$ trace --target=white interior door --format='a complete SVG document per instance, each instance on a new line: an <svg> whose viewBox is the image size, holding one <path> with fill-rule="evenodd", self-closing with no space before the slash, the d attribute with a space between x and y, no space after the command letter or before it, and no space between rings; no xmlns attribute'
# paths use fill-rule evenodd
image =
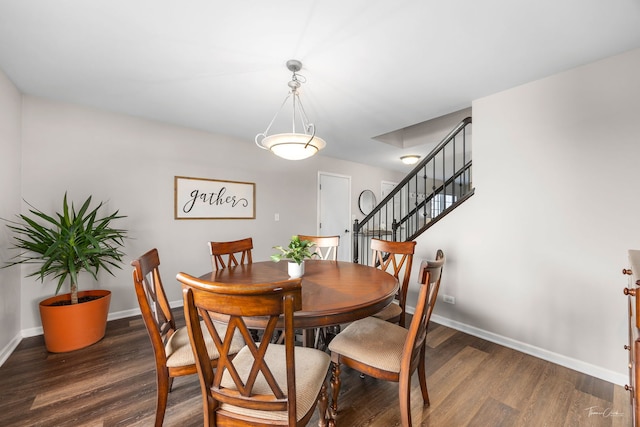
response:
<svg viewBox="0 0 640 427"><path fill-rule="evenodd" d="M318 235L332 236L336 235L340 236L340 244L338 252L338 260L343 261L351 261L351 230L352 226L350 222L351 214L351 176L346 176L319 172L318 221Z"/></svg>

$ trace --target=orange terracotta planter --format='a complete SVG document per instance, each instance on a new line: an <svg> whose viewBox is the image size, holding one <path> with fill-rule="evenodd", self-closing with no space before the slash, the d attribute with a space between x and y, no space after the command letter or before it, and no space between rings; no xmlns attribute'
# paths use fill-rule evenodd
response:
<svg viewBox="0 0 640 427"><path fill-rule="evenodd" d="M78 292L78 297L89 296L101 296L97 299L73 305L52 306L51 304L56 302L70 299L70 294L57 295L40 302L39 306L44 335L45 345L48 351L55 353L68 352L86 347L99 341L104 337L111 296L111 292L107 290L89 290Z"/></svg>

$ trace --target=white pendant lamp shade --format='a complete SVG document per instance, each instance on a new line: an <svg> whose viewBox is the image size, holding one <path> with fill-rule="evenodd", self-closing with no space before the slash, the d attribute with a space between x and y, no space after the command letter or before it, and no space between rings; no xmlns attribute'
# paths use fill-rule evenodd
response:
<svg viewBox="0 0 640 427"><path fill-rule="evenodd" d="M315 128L314 124L310 123L307 117L299 95L298 90L305 78L295 73L302 68L301 62L296 60L288 60L287 67L293 74L292 79L288 84L290 91L283 102L280 108L269 124L265 131L256 135L255 140L257 146L263 149L269 150L279 157L289 160L300 160L305 159L314 155L326 146L326 142L322 138L315 136ZM292 101L292 132L268 135L269 130L275 121L277 116L289 99ZM295 126L298 119L305 133L296 132Z"/></svg>
<svg viewBox="0 0 640 427"><path fill-rule="evenodd" d="M294 133L283 133L265 137L261 142L264 148L268 149L278 156L288 160L300 160L305 159L314 155L326 146L326 142L322 139L316 136L311 136L306 134Z"/></svg>

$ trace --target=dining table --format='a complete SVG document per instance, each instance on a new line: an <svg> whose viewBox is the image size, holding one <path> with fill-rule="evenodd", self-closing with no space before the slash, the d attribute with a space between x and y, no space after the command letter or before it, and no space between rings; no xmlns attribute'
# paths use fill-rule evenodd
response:
<svg viewBox="0 0 640 427"><path fill-rule="evenodd" d="M303 330L320 328L348 323L374 314L380 311L393 301L399 286L398 281L394 276L375 267L349 262L325 260L305 260L304 273L302 277L302 308L294 313L294 327ZM287 262L262 261L219 269L202 275L199 279L220 283L251 284L274 282L288 280ZM264 327L264 320L259 318L244 319L248 327L260 329ZM305 334L305 345L312 346L312 334Z"/></svg>

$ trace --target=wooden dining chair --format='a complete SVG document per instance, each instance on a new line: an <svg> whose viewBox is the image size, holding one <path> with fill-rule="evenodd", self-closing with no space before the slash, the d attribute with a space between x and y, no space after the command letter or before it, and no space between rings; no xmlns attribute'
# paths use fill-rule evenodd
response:
<svg viewBox="0 0 640 427"><path fill-rule="evenodd" d="M412 374L418 369L418 377L424 404L429 405L429 399L426 381L425 366L426 339L429 322L438 295L445 258L442 251L438 249L435 261L423 261L420 267L419 278L420 288L415 311L408 329L375 317L369 317L354 321L330 342L329 347L332 363L332 375L331 379L332 393L331 415L334 419L338 412L338 398L340 390L340 381L341 365L345 365L375 378L399 383L399 401L402 427L411 427L410 395Z"/></svg>
<svg viewBox="0 0 640 427"><path fill-rule="evenodd" d="M253 247L252 238L246 238L237 241L217 242L212 241L208 243L212 262L213 271L223 268L236 266L240 264L252 264L252 251Z"/></svg>
<svg viewBox="0 0 640 427"><path fill-rule="evenodd" d="M322 236L298 235L301 241L307 240L313 243L312 250L318 259L336 261L337 259L340 236ZM314 341L316 349L326 347L331 337L338 333L340 329L339 325L316 329ZM304 335L308 332L306 330L303 334L303 342L307 341Z"/></svg>
<svg viewBox="0 0 640 427"><path fill-rule="evenodd" d="M337 259L340 236L320 236L302 235L298 235L301 241L307 240L315 244L312 248L312 250L316 255L318 259L325 260L331 260L336 261Z"/></svg>
<svg viewBox="0 0 640 427"><path fill-rule="evenodd" d="M383 240L371 238L372 260L372 266L379 268L391 274L399 280L399 289L395 297L395 301L373 316L404 326L405 325L406 297L411 273L413 258L416 242L414 241L399 242Z"/></svg>
<svg viewBox="0 0 640 427"><path fill-rule="evenodd" d="M142 317L152 344L156 367L157 393L155 427L162 427L167 404L168 394L171 390L174 377L193 374L197 371L186 328L177 328L172 312L163 287L159 270L160 261L158 251L154 248L132 261L134 286ZM207 357L212 367L216 365L219 354L210 336L206 339L209 352ZM241 335L235 334L231 343L229 352L234 354L245 344ZM217 323L216 327L222 332L227 330L225 325Z"/></svg>
<svg viewBox="0 0 640 427"><path fill-rule="evenodd" d="M193 350L196 357L204 408L205 426L305 426L311 418L315 407L319 409L320 425L324 425L327 412L326 378L330 361L329 355L313 348L296 347L294 343L294 312L301 309L301 278L271 283L247 284L216 283L202 280L180 272L176 278L182 283L185 315ZM203 334L203 326L209 331L221 356L215 372L208 362ZM262 317L265 322L264 337L258 344L253 342L245 322L246 317ZM228 355L230 333L237 330L244 336L246 344L232 360ZM212 327L213 319L218 316L228 317L230 330L225 337ZM270 342L276 332L276 323L284 318L285 343L281 345Z"/></svg>
<svg viewBox="0 0 640 427"><path fill-rule="evenodd" d="M252 238L245 238L240 240L223 242L208 242L211 258L213 271L223 268L237 266L244 264L252 264L252 251L253 247ZM259 331L255 329L251 329L252 337L254 341L259 341Z"/></svg>

